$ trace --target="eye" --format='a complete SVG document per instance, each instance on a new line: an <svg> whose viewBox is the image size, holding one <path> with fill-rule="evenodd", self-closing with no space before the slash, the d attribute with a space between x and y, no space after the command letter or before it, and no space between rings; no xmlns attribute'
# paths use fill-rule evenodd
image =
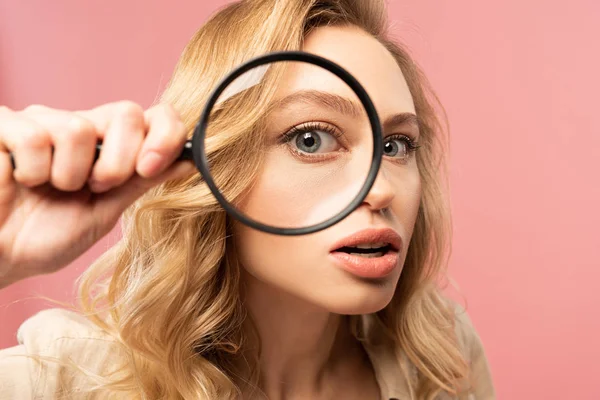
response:
<svg viewBox="0 0 600 400"><path fill-rule="evenodd" d="M311 123L296 127L284 134L282 141L288 145L294 153L303 156L311 157L312 156L322 156L328 153L339 151L342 147L338 141L339 134L331 127Z"/></svg>
<svg viewBox="0 0 600 400"><path fill-rule="evenodd" d="M317 131L304 132L306 133L297 134L294 142L297 150L311 154L321 152L326 152L335 151L338 146L336 139L326 132Z"/></svg>
<svg viewBox="0 0 600 400"><path fill-rule="evenodd" d="M384 143L383 152L384 156L402 160L407 159L413 151L420 147L412 139L407 136L403 135L395 135L386 138Z"/></svg>

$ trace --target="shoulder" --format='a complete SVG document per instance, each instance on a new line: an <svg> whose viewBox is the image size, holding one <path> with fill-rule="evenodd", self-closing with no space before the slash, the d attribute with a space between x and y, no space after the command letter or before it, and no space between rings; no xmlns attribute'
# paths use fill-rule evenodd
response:
<svg viewBox="0 0 600 400"><path fill-rule="evenodd" d="M482 343L479 335L467 311L461 306L453 302L449 302L454 314L454 328L458 342L462 349L467 359L472 358L473 352L477 347L482 347Z"/></svg>
<svg viewBox="0 0 600 400"><path fill-rule="evenodd" d="M28 319L20 326L17 332L17 338L19 343L37 345L41 342L49 342L60 339L102 338L109 337L106 333L81 314L65 309L54 308L41 311Z"/></svg>
<svg viewBox="0 0 600 400"><path fill-rule="evenodd" d="M114 364L115 358L120 357L119 347L112 337L85 317L75 312L62 309L51 309L42 311L26 320L17 331L18 346L0 351L0 390L4 393L11 393L13 398L45 398L60 395L72 388L80 388L83 383L84 376L77 367L81 368L93 374L102 374Z"/></svg>
<svg viewBox="0 0 600 400"><path fill-rule="evenodd" d="M18 330L17 335L18 342L26 348L30 354L46 355L60 359L81 360L93 353L95 358L104 355L112 347L116 347L116 343L111 336L84 316L76 312L63 309L49 309L40 312L25 321Z"/></svg>
<svg viewBox="0 0 600 400"><path fill-rule="evenodd" d="M450 300L443 297L444 311L451 311L447 316L454 329L456 343L463 358L469 365L469 374L468 379L470 388L468 399L473 400L492 400L496 398L489 367L481 339L470 317L464 308ZM383 390L384 398L410 398L411 391L410 387L416 379L418 373L416 365L410 361L405 352L400 349L396 349L396 344L385 340L385 335L377 335L374 343L370 340L363 342L365 349L369 355L379 383ZM363 326L367 332L371 332L371 328L374 324L373 316L365 314L362 318ZM436 399L445 399L449 396L440 395ZM375 334L382 333L375 330Z"/></svg>
<svg viewBox="0 0 600 400"><path fill-rule="evenodd" d="M475 399L495 399L495 393L490 369L483 343L479 334L467 312L463 307L450 301L455 316L454 321L457 340L465 359L469 365L470 375L469 379Z"/></svg>

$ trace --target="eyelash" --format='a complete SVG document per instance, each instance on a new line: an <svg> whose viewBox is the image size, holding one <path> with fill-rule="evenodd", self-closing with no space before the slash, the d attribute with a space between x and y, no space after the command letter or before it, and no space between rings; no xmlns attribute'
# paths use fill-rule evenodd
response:
<svg viewBox="0 0 600 400"><path fill-rule="evenodd" d="M384 141L387 140L399 139L405 141L407 145L407 149L409 153L414 152L421 147L420 143L416 140L406 135L402 134L397 134L395 135L391 135L387 137L384 138Z"/></svg>
<svg viewBox="0 0 600 400"><path fill-rule="evenodd" d="M287 143L291 141L296 135L303 134L308 132L317 131L321 131L330 134L337 139L343 135L341 132L329 125L318 122L309 122L299 125L295 126L290 129L286 132L282 134L281 143Z"/></svg>

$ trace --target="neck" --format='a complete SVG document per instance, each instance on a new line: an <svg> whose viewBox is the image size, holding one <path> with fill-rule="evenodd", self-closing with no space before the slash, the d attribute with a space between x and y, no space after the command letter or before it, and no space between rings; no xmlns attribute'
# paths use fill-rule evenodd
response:
<svg viewBox="0 0 600 400"><path fill-rule="evenodd" d="M271 399L279 399L292 397L303 398L315 398L331 389L331 383L338 377L351 375L360 365L364 365L364 354L360 345L352 335L348 326L348 317L330 313L323 309L308 303L290 294L263 283L252 277L246 277L245 303L251 318L248 322L247 328L253 328L258 335L252 338L247 344L245 354L251 353L255 355L259 348L258 364L260 389Z"/></svg>

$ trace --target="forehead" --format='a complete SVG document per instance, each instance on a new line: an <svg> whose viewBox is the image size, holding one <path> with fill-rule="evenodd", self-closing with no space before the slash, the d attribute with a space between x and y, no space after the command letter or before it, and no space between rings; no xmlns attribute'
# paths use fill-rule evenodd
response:
<svg viewBox="0 0 600 400"><path fill-rule="evenodd" d="M366 32L354 27L321 27L316 29L306 37L302 50L314 54L324 57L338 64L352 74L366 90L373 101L381 118L384 119L387 115L403 112L415 112L413 100L402 72L393 57L382 44ZM310 90L324 91L356 99L356 95L352 91L344 82L328 71L319 67L305 63L291 63L286 66L283 84L278 87L276 97L284 97L299 91Z"/></svg>

